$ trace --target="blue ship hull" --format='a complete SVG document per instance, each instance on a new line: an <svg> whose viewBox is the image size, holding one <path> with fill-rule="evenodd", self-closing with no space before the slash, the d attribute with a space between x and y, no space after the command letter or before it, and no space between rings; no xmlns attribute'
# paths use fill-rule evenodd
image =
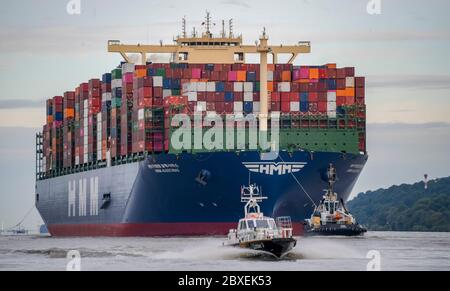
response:
<svg viewBox="0 0 450 291"><path fill-rule="evenodd" d="M292 153L282 152L276 160L270 161L261 160L260 154L256 151L245 152L221 152L198 154L162 154L149 157L144 161L94 170L38 181L36 188L36 205L51 234L57 236L145 236L168 235L204 235L225 234L229 228L233 228L243 213L243 205L240 201L240 187L248 183L249 175L252 182L260 186L264 195L269 197L261 205L263 213L270 216L291 216L296 234L300 232L303 220L311 215L313 204L320 200L327 185L327 168L331 162L337 170L338 180L334 188L344 200L348 198L367 160L367 155L344 154L340 153L296 151Z"/></svg>

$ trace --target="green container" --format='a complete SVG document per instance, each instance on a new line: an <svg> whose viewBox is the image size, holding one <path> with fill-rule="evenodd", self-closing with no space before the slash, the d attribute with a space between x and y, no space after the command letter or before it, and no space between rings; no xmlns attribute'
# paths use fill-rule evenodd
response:
<svg viewBox="0 0 450 291"><path fill-rule="evenodd" d="M180 96L181 94L181 90L177 89L172 89L172 96Z"/></svg>
<svg viewBox="0 0 450 291"><path fill-rule="evenodd" d="M117 68L113 70L112 69L111 76L112 74L112 79L122 79L122 70L118 68Z"/></svg>
<svg viewBox="0 0 450 291"><path fill-rule="evenodd" d="M112 98L111 103L111 107L114 108L120 108L122 106L122 102L121 98Z"/></svg>
<svg viewBox="0 0 450 291"><path fill-rule="evenodd" d="M256 82L255 85L255 90L256 92L260 92L260 82Z"/></svg>
<svg viewBox="0 0 450 291"><path fill-rule="evenodd" d="M157 69L156 70L156 76L159 76L166 77L166 72L164 68L159 68Z"/></svg>

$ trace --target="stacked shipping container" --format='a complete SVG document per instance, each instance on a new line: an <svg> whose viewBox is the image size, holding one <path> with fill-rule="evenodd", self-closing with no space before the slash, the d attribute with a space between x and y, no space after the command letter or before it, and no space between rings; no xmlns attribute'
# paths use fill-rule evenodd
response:
<svg viewBox="0 0 450 291"><path fill-rule="evenodd" d="M169 106L175 104L184 104L186 112L216 113L220 114L253 113L257 114L260 110L260 87L259 64L149 64L144 67L123 62L121 66L102 76L102 80L94 79L82 84L73 92L66 92L63 97L57 96L47 101L47 123L44 127L44 166L47 171L100 161L107 159L108 148L112 158L147 151L161 151L168 150L167 123L164 119L169 112ZM289 64L268 65L269 111L279 112L283 115L316 116L332 119L342 116L356 117L356 124L350 123L350 127L360 129L360 150L365 151L365 81L363 77L355 77L354 68L336 68L335 63L322 66L293 66Z"/></svg>

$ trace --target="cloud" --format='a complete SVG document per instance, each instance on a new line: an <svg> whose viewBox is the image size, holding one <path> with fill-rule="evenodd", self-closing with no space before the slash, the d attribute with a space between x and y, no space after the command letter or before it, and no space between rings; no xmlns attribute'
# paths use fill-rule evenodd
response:
<svg viewBox="0 0 450 291"><path fill-rule="evenodd" d="M370 75L366 77L367 87L376 88L411 88L418 89L416 88L425 89L450 89L450 75Z"/></svg>
<svg viewBox="0 0 450 291"><path fill-rule="evenodd" d="M8 109L29 108L40 108L46 105L44 100L36 100L16 99L0 99L0 109Z"/></svg>
<svg viewBox="0 0 450 291"><path fill-rule="evenodd" d="M222 1L222 4L226 5L239 6L245 8L250 8L250 6L246 1L230 0L226 0Z"/></svg>

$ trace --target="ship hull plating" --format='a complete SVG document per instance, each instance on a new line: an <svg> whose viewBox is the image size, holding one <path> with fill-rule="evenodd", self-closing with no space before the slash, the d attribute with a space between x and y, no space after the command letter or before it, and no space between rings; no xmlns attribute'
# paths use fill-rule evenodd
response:
<svg viewBox="0 0 450 291"><path fill-rule="evenodd" d="M284 216L291 216L295 233L301 233L304 219L310 216L313 209L312 199L316 204L322 197L323 191L327 186L327 168L331 162L337 169L338 180L335 185L336 191L341 194L343 199L347 199L367 159L367 155L360 155L323 152L314 153L298 151L292 153L282 152L276 160L262 160L260 154L254 151L236 153L232 152L222 152L198 154L162 154L148 157L145 161L94 170L38 181L36 188L37 200L35 204L53 236L150 236L173 235L224 235L232 228L236 228L235 222L241 217L240 187L248 182L250 172L250 180L262 187L263 194L269 197L262 207L262 211L271 217Z"/></svg>

